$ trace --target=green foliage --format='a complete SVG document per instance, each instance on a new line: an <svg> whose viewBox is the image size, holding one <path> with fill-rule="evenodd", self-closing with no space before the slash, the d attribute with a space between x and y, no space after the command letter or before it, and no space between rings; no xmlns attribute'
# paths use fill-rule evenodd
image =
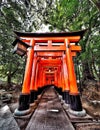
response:
<svg viewBox="0 0 100 130"><path fill-rule="evenodd" d="M98 3L98 0L89 0L91 1L85 0L51 0L53 1L47 0L35 0L37 1L31 0L20 1L16 0L7 0L5 1L1 0L0 3L0 77L8 79L9 75L11 76L12 80L13 81L17 82L21 82L23 73L24 73L25 63L24 58L20 58L19 56L15 55L12 54L12 50L13 48L11 44L15 40L13 30L23 31L27 31L29 32L38 30L42 25L42 24L49 25L50 32L51 31L55 31L55 30L60 32L65 31L75 31L84 29L88 28L87 32L79 44L82 46L82 51L80 55L77 58L81 66L84 66L84 63L88 64L89 70L90 72L92 66L94 78L98 79L99 75L100 55L99 51L100 49L100 13L98 9L98 6L94 6ZM80 68L85 72L85 67ZM94 2L95 4L91 3ZM83 73L81 74L84 75Z"/></svg>
<svg viewBox="0 0 100 130"><path fill-rule="evenodd" d="M99 67L100 61L99 57L100 53L99 54L100 46L100 37L99 39L100 31L100 14L98 10L95 5L91 4L91 2L87 0L82 1L78 0L70 0L72 1L66 0L56 0L56 2L55 6L52 7L52 9L48 10L48 18L46 18L48 24L49 22L50 26L50 30L52 31L56 29L56 30L61 31L76 31L88 28L87 32L83 38L83 40L81 40L79 44L82 46L82 50L81 55L77 58L83 65L82 64L84 73L86 69L87 67L91 76L86 75L88 76L86 77L94 77L93 74L94 73L96 79L98 79L99 75ZM92 67L93 71L93 73L89 71L91 71L90 67ZM83 73L83 78L85 78L85 74ZM94 71L95 68L95 73Z"/></svg>
<svg viewBox="0 0 100 130"><path fill-rule="evenodd" d="M19 82L21 82L22 77L23 76L19 74L22 72L23 74L23 64L24 64L22 59L19 57L15 55L14 56L12 52L13 46L12 48L12 43L14 40L14 35L13 30L15 29L19 29L21 28L21 24L22 24L20 20L18 20L21 16L18 15L18 8L17 4L15 9L15 6L11 6L13 5L9 3L8 4L4 3L0 4L2 5L0 9L0 17L1 15L0 20L0 53L1 51L0 56L0 77L7 80L9 82L11 82L12 77L15 76L15 79L18 79L19 77ZM21 69L20 67L21 65ZM9 78L10 76L10 80Z"/></svg>
<svg viewBox="0 0 100 130"><path fill-rule="evenodd" d="M25 62L25 58L20 58L19 56L15 55L13 55L13 48L12 44L15 38L13 31L13 30L24 31L24 32L27 31L29 32L38 29L42 22L43 17L40 16L42 16L41 13L43 14L45 8L43 4L41 4L41 1L25 1L11 0L7 0L5 1L1 0L0 3L0 77L4 79L5 81L5 78L10 85L11 82L22 82L23 72L24 74ZM50 3L48 3L46 8L46 10L49 4L50 6ZM42 9L43 11L41 11Z"/></svg>

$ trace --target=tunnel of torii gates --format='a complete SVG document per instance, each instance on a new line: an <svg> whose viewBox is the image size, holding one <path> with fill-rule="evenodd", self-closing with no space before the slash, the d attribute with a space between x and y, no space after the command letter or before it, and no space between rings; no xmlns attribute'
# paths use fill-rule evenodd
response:
<svg viewBox="0 0 100 130"><path fill-rule="evenodd" d="M44 89L45 88L50 86L51 85L55 86L55 89L59 92L57 93L61 94L66 104L69 104L71 110L75 112L82 112L83 110L77 85L76 75L75 75L73 59L76 55L76 53L81 51L81 47L77 44L83 36L86 30L81 30L83 31L74 32L54 33L26 33L15 31L14 32L16 36L16 38L14 42L13 43L14 48L14 52L21 56L25 55L27 59L26 61L26 65L23 83L22 87L22 91L19 98L19 105L17 109L15 111L15 115L25 115L30 113L30 105L32 105L37 98L37 97Z"/></svg>

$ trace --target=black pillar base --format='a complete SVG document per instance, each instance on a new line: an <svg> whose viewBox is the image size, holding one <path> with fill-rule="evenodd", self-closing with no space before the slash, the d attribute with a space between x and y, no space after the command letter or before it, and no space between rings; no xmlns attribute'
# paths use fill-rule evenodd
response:
<svg viewBox="0 0 100 130"><path fill-rule="evenodd" d="M63 95L62 88L57 88L59 87L54 86L56 91L61 95Z"/></svg>
<svg viewBox="0 0 100 130"><path fill-rule="evenodd" d="M64 94L64 99L66 104L70 104L70 100L69 91L65 91Z"/></svg>
<svg viewBox="0 0 100 130"><path fill-rule="evenodd" d="M21 94L19 98L19 105L18 110L21 111L28 110L30 105L29 104L30 94Z"/></svg>
<svg viewBox="0 0 100 130"><path fill-rule="evenodd" d="M42 93L44 89L44 87L42 87L38 89L38 95L42 94Z"/></svg>
<svg viewBox="0 0 100 130"><path fill-rule="evenodd" d="M72 110L77 111L82 111L82 105L80 97L80 95L70 95L70 106Z"/></svg>
<svg viewBox="0 0 100 130"><path fill-rule="evenodd" d="M30 95L30 103L34 103L34 102L37 98L37 91L33 90L31 90Z"/></svg>
<svg viewBox="0 0 100 130"><path fill-rule="evenodd" d="M34 91L34 100L36 100L38 95L38 91Z"/></svg>
<svg viewBox="0 0 100 130"><path fill-rule="evenodd" d="M65 100L65 92L62 92L62 99Z"/></svg>
<svg viewBox="0 0 100 130"><path fill-rule="evenodd" d="M38 95L42 94L41 93L41 88L38 88Z"/></svg>
<svg viewBox="0 0 100 130"><path fill-rule="evenodd" d="M62 88L58 88L58 93L61 95L63 95Z"/></svg>

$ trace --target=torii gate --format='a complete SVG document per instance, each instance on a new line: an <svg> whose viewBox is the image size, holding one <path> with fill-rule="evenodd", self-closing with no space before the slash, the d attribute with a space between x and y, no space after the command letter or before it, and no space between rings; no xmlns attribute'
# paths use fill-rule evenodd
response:
<svg viewBox="0 0 100 130"><path fill-rule="evenodd" d="M77 82L74 69L73 57L75 57L77 52L81 51L81 47L77 45L79 41L83 36L86 30L82 30L82 31L75 32L55 33L27 33L19 32L15 31L16 37L17 35L16 39L13 44L15 47L15 52L20 55L22 56L26 54L27 54L26 68L25 70L24 79L22 87L22 92L19 98L19 105L18 109L15 110L15 115L25 115L29 113L30 113L30 105L32 105L36 99L40 91L39 90L46 86L53 84L56 88L62 92L63 96L63 98L67 104L71 104L70 105L71 110L77 112L81 112L83 111L79 93L77 85Z"/></svg>

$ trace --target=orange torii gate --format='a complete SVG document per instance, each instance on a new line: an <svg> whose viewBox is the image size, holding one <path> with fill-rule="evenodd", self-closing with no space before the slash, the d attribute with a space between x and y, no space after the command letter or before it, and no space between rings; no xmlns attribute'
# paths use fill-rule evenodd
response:
<svg viewBox="0 0 100 130"><path fill-rule="evenodd" d="M83 111L79 93L77 85L77 82L74 69L73 57L75 57L77 52L81 51L81 47L77 45L79 41L83 36L86 30L82 30L82 31L75 32L55 33L24 33L15 31L16 36L16 40L12 43L14 47L15 45L14 52L22 56L26 54L27 58L25 71L23 84L22 87L22 92L19 98L19 105L18 109L15 110L15 115L19 116L24 115L30 113L30 105L32 105L37 98L37 96L45 86L54 85L57 90L62 94L63 98L67 104L70 104L70 107L72 111L77 112L81 112Z"/></svg>

